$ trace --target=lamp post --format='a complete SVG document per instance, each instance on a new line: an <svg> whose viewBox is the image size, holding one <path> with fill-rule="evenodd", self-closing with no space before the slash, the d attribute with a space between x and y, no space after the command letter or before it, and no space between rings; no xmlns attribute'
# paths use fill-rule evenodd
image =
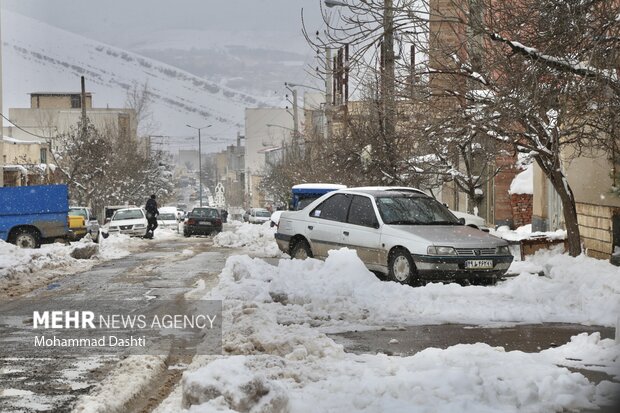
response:
<svg viewBox="0 0 620 413"><path fill-rule="evenodd" d="M188 124L185 125L190 128L195 129L198 131L198 142L199 146L198 150L199 166L199 204L201 208L202 206L203 201L202 194L202 179L201 156L201 130L204 129L211 127L213 125L208 125L201 127L195 127Z"/></svg>

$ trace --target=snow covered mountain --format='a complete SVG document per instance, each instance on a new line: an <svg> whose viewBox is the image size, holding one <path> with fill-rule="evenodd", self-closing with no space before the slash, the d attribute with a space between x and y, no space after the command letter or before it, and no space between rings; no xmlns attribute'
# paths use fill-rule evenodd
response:
<svg viewBox="0 0 620 413"><path fill-rule="evenodd" d="M34 92L78 92L80 88L80 76L85 76L87 91L93 93L93 107L124 107L127 91L134 84L142 85L147 83L152 96L151 108L155 121L160 127L153 134L191 137L196 133L188 128L186 124L201 126L212 124L206 142L208 152L235 140L237 131L243 130L244 108L277 104L278 100L270 102L195 75L171 65L70 33L5 9L2 13L3 92L3 110L7 114L10 107L29 107L28 94Z"/></svg>

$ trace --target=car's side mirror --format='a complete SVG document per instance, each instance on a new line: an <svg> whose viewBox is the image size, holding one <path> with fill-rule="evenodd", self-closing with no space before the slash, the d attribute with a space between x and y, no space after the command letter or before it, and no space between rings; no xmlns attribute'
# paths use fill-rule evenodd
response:
<svg viewBox="0 0 620 413"><path fill-rule="evenodd" d="M459 224L464 225L465 225L465 218L462 218L462 217L458 219Z"/></svg>

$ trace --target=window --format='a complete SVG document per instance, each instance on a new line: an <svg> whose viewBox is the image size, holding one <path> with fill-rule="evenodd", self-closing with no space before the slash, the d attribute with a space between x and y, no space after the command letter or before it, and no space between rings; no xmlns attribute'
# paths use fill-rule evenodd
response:
<svg viewBox="0 0 620 413"><path fill-rule="evenodd" d="M73 94L75 95L71 95L71 108L81 108L81 96L77 94Z"/></svg>
<svg viewBox="0 0 620 413"><path fill-rule="evenodd" d="M397 196L377 198L377 204L381 217L386 224L403 225L435 225L439 224L450 225L459 225L458 220L450 213L448 209L435 200L429 197L406 195L399 195Z"/></svg>
<svg viewBox="0 0 620 413"><path fill-rule="evenodd" d="M311 212L310 216L334 221L345 222L351 200L351 196L346 194L335 194L323 202Z"/></svg>
<svg viewBox="0 0 620 413"><path fill-rule="evenodd" d="M41 148L40 151L40 163L43 164L47 164L47 149L45 148Z"/></svg>
<svg viewBox="0 0 620 413"><path fill-rule="evenodd" d="M376 215L370 198L356 195L353 198L349 212L348 222L352 224L371 227L375 227L378 223Z"/></svg>

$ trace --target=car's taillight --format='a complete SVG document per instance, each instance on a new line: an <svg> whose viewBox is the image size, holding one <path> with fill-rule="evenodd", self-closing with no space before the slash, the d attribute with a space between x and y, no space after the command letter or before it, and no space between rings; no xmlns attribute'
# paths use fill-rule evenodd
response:
<svg viewBox="0 0 620 413"><path fill-rule="evenodd" d="M194 219L188 219L187 223L188 225L192 225L196 224L196 220Z"/></svg>

